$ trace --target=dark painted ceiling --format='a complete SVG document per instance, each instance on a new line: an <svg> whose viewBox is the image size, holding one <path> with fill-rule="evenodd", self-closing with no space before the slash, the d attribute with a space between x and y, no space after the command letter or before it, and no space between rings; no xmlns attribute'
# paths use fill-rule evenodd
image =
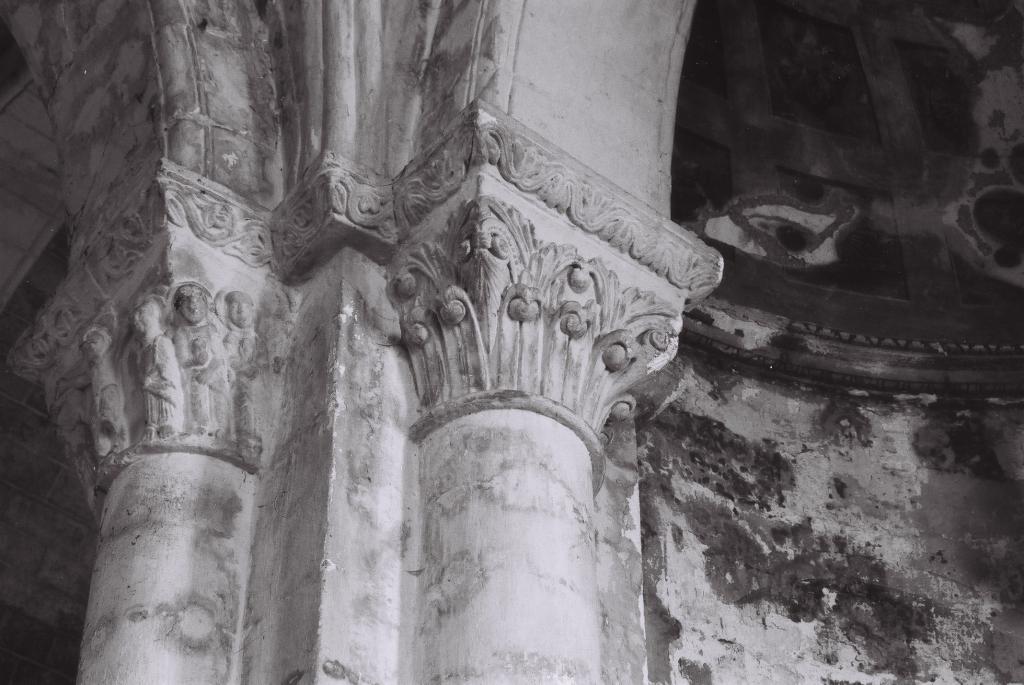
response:
<svg viewBox="0 0 1024 685"><path fill-rule="evenodd" d="M1024 351L1024 163L1024 78L1021 73L1024 18L1013 2L883 2L876 0L700 0L680 88L673 173L673 215L677 221L689 222L726 256L725 280L714 301L742 319L766 318L779 333L820 328L866 338L895 338L895 345L965 344L1014 347L1013 356Z"/></svg>
<svg viewBox="0 0 1024 685"><path fill-rule="evenodd" d="M903 13L848 16L849 24L835 24L837 3L700 0L686 62L678 118L673 212L679 221L722 216L702 229L729 259L720 299L856 332L916 338L1024 342L1024 316L1019 316L1024 268L1024 135L1004 105L1021 102L1020 79L1022 17L1015 8L1005 7L994 24L952 24L936 16L957 14L952 3L903 3ZM996 12L995 3L975 3L975 16ZM1016 70L1017 80L1005 78L1006 69ZM829 11L811 11L810 5L827 6Z"/></svg>

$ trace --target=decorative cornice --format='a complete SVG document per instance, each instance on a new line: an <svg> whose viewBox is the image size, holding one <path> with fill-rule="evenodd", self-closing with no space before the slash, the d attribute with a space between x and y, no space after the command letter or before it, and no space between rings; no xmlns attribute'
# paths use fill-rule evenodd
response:
<svg viewBox="0 0 1024 685"><path fill-rule="evenodd" d="M885 394L932 394L941 396L1011 398L1024 396L1024 346L1012 344L984 344L907 339L854 333L807 322L794 322L755 311L740 312L726 304L709 300L687 314L681 340L688 347L705 352L711 361L718 360L734 369L737 363L762 376Z"/></svg>
<svg viewBox="0 0 1024 685"><path fill-rule="evenodd" d="M395 202L396 221L404 234L409 235L434 210L456 194L465 184L475 166L479 168L479 158L473 152L478 148L479 110L471 106L461 117L458 124L444 135L436 144L406 166L393 183Z"/></svg>
<svg viewBox="0 0 1024 685"><path fill-rule="evenodd" d="M492 197L484 196L468 202L452 216L445 234L435 241L419 242L409 247L393 266L389 293L400 314L403 341L411 359L416 388L426 410L471 401L482 394L508 390L561 405L597 433L608 418L623 419L631 415L636 402L626 393L638 380L668 363L674 355L680 320L678 307L648 291L624 286L600 259L582 259L574 247L537 241L533 227L517 210Z"/></svg>
<svg viewBox="0 0 1024 685"><path fill-rule="evenodd" d="M22 333L8 355L7 364L18 375L34 382L41 382L46 371L56 366L63 352L74 347L84 329L116 295L119 288L133 276L141 260L152 244L155 231L152 216L155 194L151 186L133 208L105 223L109 228L99 231L72 253L70 273L40 312L31 326Z"/></svg>
<svg viewBox="0 0 1024 685"><path fill-rule="evenodd" d="M989 356L1024 355L1024 344L1009 343L960 342L940 340L931 340L869 335L846 331L810 322L793 321L787 327L790 332L809 335L846 344L872 348L936 354L944 356Z"/></svg>
<svg viewBox="0 0 1024 685"><path fill-rule="evenodd" d="M689 294L691 301L706 296L720 282L723 264L720 255L687 230L660 216L618 187L602 179L562 151L479 101L470 107L444 138L408 166L391 183L374 181L371 173L344 166L332 157L336 173L324 174L320 162L275 213L273 230L275 249L280 269L287 278L298 279L313 261L303 255L314 254L321 260L344 244L365 245L369 236L373 249L370 256L386 262L404 239L408 239L430 213L472 182L474 174L492 172L525 196L535 198L577 228L596 237ZM331 209L323 198L330 196L340 199Z"/></svg>

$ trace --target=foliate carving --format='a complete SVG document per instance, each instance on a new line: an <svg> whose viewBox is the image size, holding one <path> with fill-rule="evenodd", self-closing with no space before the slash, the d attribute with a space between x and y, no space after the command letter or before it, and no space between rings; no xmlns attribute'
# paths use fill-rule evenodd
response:
<svg viewBox="0 0 1024 685"><path fill-rule="evenodd" d="M198 238L251 266L258 267L269 263L272 255L269 228L264 218L255 214L243 204L228 197L226 193L216 191L195 181L183 182L177 175L165 173L159 180L164 189L167 217L170 224L179 228L187 228Z"/></svg>
<svg viewBox="0 0 1024 685"><path fill-rule="evenodd" d="M306 251L316 236L331 227L358 234L362 238L393 244L398 240L394 224L390 184L378 182L370 173L357 170L333 153L326 153L322 159L308 171L295 192L280 206L275 215L273 236L279 261L289 266Z"/></svg>
<svg viewBox="0 0 1024 685"><path fill-rule="evenodd" d="M106 228L73 251L71 264L78 267L60 287L29 329L22 334L10 353L8 363L16 373L31 380L40 381L45 371L53 367L61 353L81 341L81 334L104 300L109 300L117 288L132 275L153 240L152 223L145 220L142 215L151 206L147 197L142 200L142 211L130 210L105 220Z"/></svg>
<svg viewBox="0 0 1024 685"><path fill-rule="evenodd" d="M376 180L367 172L355 170L330 153L313 168L276 213L274 231L276 257L286 273L293 270L303 254L318 248L312 247L331 223L342 228L337 244L375 245L370 257L391 257L400 232L417 227L427 216L471 181L471 173L488 168L495 169L504 181L526 195L534 196L580 229L603 240L689 294L691 301L707 295L721 280L722 257L691 234L630 199L619 188L604 183L560 153L533 140L510 121L477 102L465 114L460 123L441 142L409 165L394 181Z"/></svg>
<svg viewBox="0 0 1024 685"><path fill-rule="evenodd" d="M475 143L475 128L472 118L457 128L453 134L444 140L421 160L412 163L396 182L395 203L395 212L397 220L401 226L416 226L433 210L455 194L467 178L472 160Z"/></svg>
<svg viewBox="0 0 1024 685"><path fill-rule="evenodd" d="M58 352L70 344L84 319L84 312L67 293L59 292L37 318L32 327L25 330L18 339L11 351L8 362L12 369L20 375L31 380L38 380L45 369L51 367Z"/></svg>
<svg viewBox="0 0 1024 685"><path fill-rule="evenodd" d="M485 197L466 204L453 218L440 241L416 244L399 262L391 278L390 294L400 312L403 338L411 358L417 390L427 408L484 391L511 390L546 398L566 407L597 430L610 414L619 420L631 414L634 402L625 392L639 379L672 357L681 316L672 305L649 292L619 284L617 276L599 260L582 259L574 247L536 241L532 225L514 209L493 198Z"/></svg>
<svg viewBox="0 0 1024 685"><path fill-rule="evenodd" d="M76 235L84 236L72 243L71 272L34 323L13 346L8 363L17 374L39 382L46 371L55 367L61 355L76 345L87 325L106 301L118 299L121 293L134 287L129 281L140 274L144 255L153 247L156 228L166 220L169 225L188 230L205 242L255 267L267 264L271 257L269 231L261 209L250 207L227 189L216 185L165 160L156 179L97 219L97 229L87 232L77 228Z"/></svg>
<svg viewBox="0 0 1024 685"><path fill-rule="evenodd" d="M615 194L584 179L556 159L550 152L509 128L493 122L481 125L476 136L479 153L487 163L495 167L503 178L521 191L536 196L548 206L563 214L577 227L602 239L678 287L689 291L693 300L709 294L721 280L722 264L719 256L696 237L682 231L668 222L622 202Z"/></svg>
<svg viewBox="0 0 1024 685"><path fill-rule="evenodd" d="M131 273L140 259L152 242L152 225L145 221L139 213L134 212L113 221L111 230L98 236L94 243L86 248L86 260L89 265L90 271L99 284L106 289L110 289Z"/></svg>

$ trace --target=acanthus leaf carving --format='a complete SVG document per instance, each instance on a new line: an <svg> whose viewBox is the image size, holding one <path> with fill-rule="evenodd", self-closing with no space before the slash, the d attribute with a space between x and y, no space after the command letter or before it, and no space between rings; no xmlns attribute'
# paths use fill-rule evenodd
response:
<svg viewBox="0 0 1024 685"><path fill-rule="evenodd" d="M617 277L601 260L582 258L574 247L537 241L532 226L516 209L487 196L467 203L453 218L440 240L416 244L398 262L391 279L391 296L400 312L403 333L420 399L427 408L482 392L514 391L544 398L569 409L594 430L599 430L610 414L622 420L633 408L627 390L650 370L648 362L662 356L678 332L680 314L670 303L636 287L622 288Z"/></svg>

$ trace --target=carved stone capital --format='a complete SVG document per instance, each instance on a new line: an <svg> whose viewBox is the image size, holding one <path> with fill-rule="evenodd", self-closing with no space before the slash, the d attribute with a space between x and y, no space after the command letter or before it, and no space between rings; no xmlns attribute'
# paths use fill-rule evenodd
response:
<svg viewBox="0 0 1024 685"><path fill-rule="evenodd" d="M258 467L266 419L263 399L269 392L270 348L281 352L288 334L288 295L270 271L271 257L267 211L215 183L164 160L153 177L122 197L112 199L109 211L92 226L76 227L68 276L12 350L8 362L17 373L43 385L51 413L87 489L106 480L137 456L152 451L205 451L249 469Z"/></svg>
<svg viewBox="0 0 1024 685"><path fill-rule="evenodd" d="M109 210L91 227L76 227L68 276L28 330L24 332L12 349L8 361L11 368L21 376L37 382L62 365L62 359L68 352L77 357L77 341L90 322L113 303L134 299L146 274L170 262L173 249L171 237L174 233L190 235L217 252L254 268L265 267L271 259L268 211L241 198L227 188L188 171L164 159L152 180L138 191L113 200Z"/></svg>
<svg viewBox="0 0 1024 685"><path fill-rule="evenodd" d="M600 449L594 437L608 419L621 420L630 417L636 403L627 391L638 381L673 359L683 311L680 300L628 284L600 258L585 258L575 246L539 240L534 225L517 209L496 197L485 195L463 203L451 216L444 231L434 238L410 245L391 268L390 295L400 314L403 341L411 360L416 387L424 408L434 415L450 415L487 406L526 407L562 421L574 429L595 452Z"/></svg>

